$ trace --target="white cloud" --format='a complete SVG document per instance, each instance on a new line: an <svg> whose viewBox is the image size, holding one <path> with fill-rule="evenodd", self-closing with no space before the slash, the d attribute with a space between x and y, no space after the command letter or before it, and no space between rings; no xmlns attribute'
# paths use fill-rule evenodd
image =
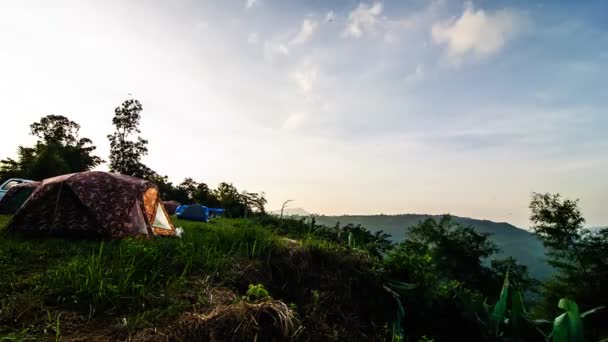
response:
<svg viewBox="0 0 608 342"><path fill-rule="evenodd" d="M257 0L246 0L245 3L245 7L249 9L250 8L252 8L257 2Z"/></svg>
<svg viewBox="0 0 608 342"><path fill-rule="evenodd" d="M333 10L331 10L326 14L325 18L325 22L330 22L335 20L335 14Z"/></svg>
<svg viewBox="0 0 608 342"><path fill-rule="evenodd" d="M290 114L288 118L284 121L282 127L285 129L292 130L301 127L303 123L304 123L306 119L306 115L303 113L299 112L295 112Z"/></svg>
<svg viewBox="0 0 608 342"><path fill-rule="evenodd" d="M249 33L247 41L249 42L247 43L254 45L258 43L259 41L259 37L257 33L253 32L251 33Z"/></svg>
<svg viewBox="0 0 608 342"><path fill-rule="evenodd" d="M446 46L446 54L449 60L458 65L466 55L470 54L478 58L486 57L495 54L501 50L509 39L519 32L524 22L523 18L519 15L511 11L503 10L491 13L480 9L476 11L471 4L468 4L460 17L443 23L437 23L432 26L431 32L433 40L436 44Z"/></svg>
<svg viewBox="0 0 608 342"><path fill-rule="evenodd" d="M317 80L318 76L318 66L314 64L308 63L298 69L290 73L290 78L294 84L298 87L299 91L305 95L310 95Z"/></svg>
<svg viewBox="0 0 608 342"><path fill-rule="evenodd" d="M315 33L318 27L318 22L314 20L305 19L302 23L300 30L296 35L291 41L290 44L294 45L303 44L307 42Z"/></svg>
<svg viewBox="0 0 608 342"><path fill-rule="evenodd" d="M379 1L371 5L360 3L358 7L349 13L347 24L343 34L345 36L351 36L355 38L360 38L366 30L371 30L376 25L383 10L383 5Z"/></svg>
<svg viewBox="0 0 608 342"><path fill-rule="evenodd" d="M423 80L425 76L425 72L424 68L422 64L418 64L413 72L405 77L405 83L410 84Z"/></svg>
<svg viewBox="0 0 608 342"><path fill-rule="evenodd" d="M264 45L264 53L266 61L274 61L278 58L284 57L290 54L289 48L285 44L266 41Z"/></svg>

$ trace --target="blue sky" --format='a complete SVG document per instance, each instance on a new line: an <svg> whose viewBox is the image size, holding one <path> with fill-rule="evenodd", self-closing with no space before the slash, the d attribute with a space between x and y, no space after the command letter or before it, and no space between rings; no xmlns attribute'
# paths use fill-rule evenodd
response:
<svg viewBox="0 0 608 342"><path fill-rule="evenodd" d="M581 200L581 207L590 224L608 224L608 176L607 104L608 26L606 2L538 1L292 1L254 0L208 1L37 1L1 2L0 11L0 107L12 129L0 135L0 157L14 156L17 144L29 144L28 125L47 113L64 114L82 125L82 134L94 140L101 157L107 159L112 110L131 93L143 103L142 134L151 142L146 164L177 181L188 175L213 186L224 179L250 191L266 191L272 209L288 198L310 211L329 214L362 213L449 213L528 225L528 203L532 192L558 192ZM199 154L181 152L186 147Z"/></svg>

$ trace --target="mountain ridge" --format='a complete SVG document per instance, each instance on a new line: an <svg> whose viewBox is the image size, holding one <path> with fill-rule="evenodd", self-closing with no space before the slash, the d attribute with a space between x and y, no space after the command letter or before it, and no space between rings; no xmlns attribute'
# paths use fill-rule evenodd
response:
<svg viewBox="0 0 608 342"><path fill-rule="evenodd" d="M545 249L541 241L531 232L525 229L517 227L507 222L495 222L490 220L450 215L456 223L470 226L478 232L491 233L491 238L501 250L494 258L501 258L512 256L522 264L528 266L531 275L539 279L546 279L553 273L552 269L546 260ZM392 215L381 214L377 215L314 215L316 222L321 225L334 226L338 223L342 225L351 224L360 225L373 232L381 230L390 235L394 242L400 242L406 238L408 228L428 218L440 219L443 215L423 214L398 214ZM296 216L308 217L311 215L289 215Z"/></svg>

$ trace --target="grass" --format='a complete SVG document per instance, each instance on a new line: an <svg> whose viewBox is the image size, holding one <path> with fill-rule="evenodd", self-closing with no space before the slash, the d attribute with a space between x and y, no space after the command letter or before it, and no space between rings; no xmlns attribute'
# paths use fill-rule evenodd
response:
<svg viewBox="0 0 608 342"><path fill-rule="evenodd" d="M324 340L332 336L349 337L356 340L374 333L377 328L369 317L374 308L382 310L376 303L385 293L371 269L370 257L361 251L315 236L304 225L291 232L277 225L275 221L254 219L220 219L206 224L174 219L175 226L184 228L183 238L131 238L120 240L83 240L51 238L31 239L3 234L3 228L11 217L0 215L0 337L0 341L78 338L86 340L133 339L147 331L164 331L175 336L189 337L185 324L195 324L199 332L214 334L234 334L235 328L248 326L252 334L262 331L270 313L270 322L275 322L276 308L283 308L280 316L295 314L294 319L302 324L295 328L302 339ZM256 303L241 303L251 283L267 292L272 301ZM191 320L187 317L215 317L211 321ZM250 340L259 336L248 335L236 339ZM282 237L291 237L299 240L286 240ZM253 322L238 321L251 318Z"/></svg>
<svg viewBox="0 0 608 342"><path fill-rule="evenodd" d="M9 338L17 331L25 331L29 334L59 333L60 312L69 311L78 315L81 321L96 319L114 320L121 316L119 324L129 328L137 328L138 324L133 325L128 322L146 322L169 319L187 308L191 303L183 297L193 279L202 278L217 282L231 278L231 266L237 259L262 260L267 259L271 250L280 248L279 238L268 230L245 220L220 220L207 224L184 221L174 219L175 226L182 226L185 232L183 238L131 239L104 241L52 239L29 239L7 236L0 237L0 267L2 274L0 281L0 335ZM0 227L4 227L10 217L0 215ZM128 317L125 325L122 317Z"/></svg>

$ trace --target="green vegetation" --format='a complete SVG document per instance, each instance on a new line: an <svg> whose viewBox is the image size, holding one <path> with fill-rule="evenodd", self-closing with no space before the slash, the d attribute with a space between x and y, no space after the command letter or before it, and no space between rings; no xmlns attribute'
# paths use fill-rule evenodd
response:
<svg viewBox="0 0 608 342"><path fill-rule="evenodd" d="M551 266L546 260L545 250L541 240L534 234L507 223L500 223L484 220L452 216L452 221L459 224L472 227L476 232L491 234L493 241L500 250L494 256L501 259L512 257L522 264L528 267L531 275L538 279L544 280L549 278L554 272ZM360 225L367 228L373 232L382 231L390 236L393 241L398 243L406 239L408 235L408 230L403 228L411 227L430 218L437 220L441 220L441 215L403 214L401 215L355 215L333 216L314 216L317 223L328 226L334 226L339 223L346 224Z"/></svg>
<svg viewBox="0 0 608 342"><path fill-rule="evenodd" d="M173 220L186 231L182 238L129 238L122 240L33 239L7 233L3 228L11 217L0 217L0 341L11 340L194 340L409 341L597 341L608 338L607 286L608 282L608 228L587 230L577 202L549 194L534 194L530 206L534 233L524 231L507 224L446 216L412 215L285 218L266 215L264 194L240 191L231 183L221 183L215 190L189 177L176 186L140 162L147 151L147 141L137 135L142 105L136 100L127 100L114 111L115 132L108 136L111 144L110 169L155 181L164 199L226 208L227 218L204 223ZM62 116L50 115L31 125L31 133L39 139L34 148L19 148L19 160L6 159L0 162L0 177L42 178L92 169L102 161L90 153L95 149L90 140L78 137L79 125ZM549 258L550 269L544 259L546 250Z"/></svg>
<svg viewBox="0 0 608 342"><path fill-rule="evenodd" d="M32 340L56 335L86 338L121 338L144 339L147 329L155 327L177 336L190 336L191 331L184 333L184 319L193 319L191 314L203 315L230 307L236 310L258 310L262 320L274 321L274 317L266 317L264 312L281 308L281 317L295 317L294 307L298 309L298 316L304 318L296 327L290 327L288 334L299 330L299 336L310 338L322 336L356 323L361 326L346 335L357 336L377 332L369 323L357 320L363 309L372 307L376 299L351 303L350 294L374 291L384 294L381 284L374 282L371 262L364 254L348 253L345 248L309 238L297 247L282 240L270 224L262 225L258 220L225 219L206 224L175 220L185 231L183 238L131 239L116 241L104 241L48 239L27 239L4 234L0 239L0 266L3 272L0 284L0 336ZM237 302L242 294L253 300L267 297L270 292L277 300L264 301L264 306L248 306ZM347 318L329 317L343 310L348 313ZM220 327L205 327L210 334L218 334ZM187 326L204 331L199 322ZM0 216L2 227L8 220L8 216ZM246 341L252 336L244 333L241 338ZM86 335L82 327L89 331L98 335ZM224 315L235 315L231 310ZM291 307L282 303L294 303Z"/></svg>
<svg viewBox="0 0 608 342"><path fill-rule="evenodd" d="M183 238L128 239L116 241L46 239L28 239L3 233L0 239L0 266L4 270L0 283L0 335L8 339L70 338L147 340L168 336L178 339L233 339L336 340L425 341L467 340L472 341L594 341L607 337L603 293L595 293L595 300L587 296L591 290L583 283L568 283L580 274L567 267L542 286L513 258L490 260L497 250L491 236L455 222L449 215L437 220L430 218L410 228L406 240L394 245L387 234L352 225L327 227L312 221L258 215L245 219L220 219L207 224L175 220L185 231ZM588 243L604 243L605 229L585 238L574 238L582 260L593 260ZM546 228L542 239L555 239L560 236L562 224L551 225L554 216L539 218L536 222ZM599 263L586 263L586 269L596 272L594 281L606 281L606 266ZM563 201L536 204L532 214L549 211ZM603 257L604 249L595 252L594 257ZM9 217L3 216L0 223L5 224Z"/></svg>
<svg viewBox="0 0 608 342"><path fill-rule="evenodd" d="M101 158L91 155L96 148L88 138L80 138L78 134L81 126L61 115L50 115L43 117L40 121L30 124L30 134L37 138L35 145L31 147L18 146L18 160L8 158L0 161L0 182L5 179L15 177L39 180L64 174L89 170L104 162Z"/></svg>

